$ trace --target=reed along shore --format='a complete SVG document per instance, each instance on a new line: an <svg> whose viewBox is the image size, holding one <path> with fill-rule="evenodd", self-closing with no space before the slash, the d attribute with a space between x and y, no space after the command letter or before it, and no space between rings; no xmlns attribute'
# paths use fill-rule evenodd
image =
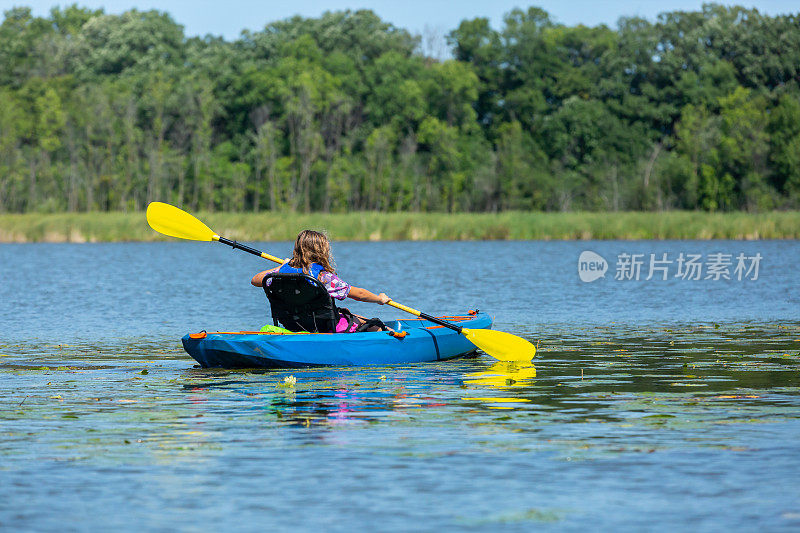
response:
<svg viewBox="0 0 800 533"><path fill-rule="evenodd" d="M570 212L560 213L538 212L468 213L394 213L360 212L346 214L273 212L251 213L195 213L198 217L220 235L232 239L251 241L288 241L294 239L299 230L306 228L325 230L334 241L453 240L604 240L728 239L743 240L800 238L800 211L753 213L714 213L687 211L662 212ZM0 214L0 242L99 242L156 241L169 239L153 231L148 225L143 212L93 212L89 213L25 214Z"/></svg>

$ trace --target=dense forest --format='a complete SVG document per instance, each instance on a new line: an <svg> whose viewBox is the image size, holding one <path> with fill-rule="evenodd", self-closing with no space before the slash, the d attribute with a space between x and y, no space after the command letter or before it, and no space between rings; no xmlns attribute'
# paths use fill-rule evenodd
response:
<svg viewBox="0 0 800 533"><path fill-rule="evenodd" d="M319 18L294 18L269 24L260 32L244 31L233 43L217 37L186 38L182 27L164 12L132 10L117 16L75 6L53 9L48 17L34 17L26 7L6 11L0 30L0 212L139 211L154 199L208 211L351 211L652 210L681 209L753 211L800 208L800 15L768 17L755 10L707 4L699 12L665 12L654 21L622 17L616 28L557 25L542 9L512 10L497 30L484 18L465 20L446 36L450 59L426 55L420 37L384 22L371 11L328 12Z"/></svg>

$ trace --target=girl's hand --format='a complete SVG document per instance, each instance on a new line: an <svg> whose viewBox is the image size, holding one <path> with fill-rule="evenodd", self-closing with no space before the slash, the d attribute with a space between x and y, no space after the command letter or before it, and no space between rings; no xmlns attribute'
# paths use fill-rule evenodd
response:
<svg viewBox="0 0 800 533"><path fill-rule="evenodd" d="M389 297L384 293L380 293L378 296L378 302L380 305L384 305L391 301L391 298Z"/></svg>

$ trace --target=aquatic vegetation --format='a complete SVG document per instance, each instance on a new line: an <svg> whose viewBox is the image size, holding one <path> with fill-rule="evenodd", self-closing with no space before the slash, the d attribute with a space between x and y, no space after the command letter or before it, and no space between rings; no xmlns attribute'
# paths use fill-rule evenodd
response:
<svg viewBox="0 0 800 533"><path fill-rule="evenodd" d="M744 521L771 516L776 520L791 501L770 488L792 486L797 457L790 452L800 419L800 360L796 345L800 323L747 324L585 327L553 327L536 333L541 347L534 366L497 362L486 357L420 365L389 367L293 369L285 372L193 368L185 353L145 342L121 341L112 346L24 344L5 346L0 371L0 477L21 487L8 497L19 508L42 501L38 487L45 483L62 494L52 505L60 512L91 495L96 503L116 505L141 493L141 485L164 487L157 498L143 500L125 514L139 518L162 510L162 495L176 484L198 498L224 494L256 507L267 498L279 508L289 509L292 501L342 501L360 510L376 504L374 495L391 494L392 505L372 511L388 520L412 520L418 514L440 527L490 528L505 524L558 523L578 528L638 519L622 502L649 492L658 493L658 506L685 503L685 492L700 500L704 511L691 508L671 518L683 524L702 520L716 504L732 510L722 520ZM170 519L197 525L215 520L209 512L179 505ZM509 502L508 491L547 500L553 507L530 507L527 501ZM739 513L735 504L753 490L770 495ZM726 493L718 491L719 483L736 485L744 479L748 488ZM682 487L681 495L659 490L663 483ZM313 516L302 516L294 524L319 524ZM90 488L99 482L111 489L98 495ZM649 516L658 509L644 499L641 504ZM617 501L599 499L598 491L616 495ZM431 491L448 496L429 504ZM17 523L40 523L31 514ZM53 475L66 463L69 474ZM100 515L95 524L112 523Z"/></svg>

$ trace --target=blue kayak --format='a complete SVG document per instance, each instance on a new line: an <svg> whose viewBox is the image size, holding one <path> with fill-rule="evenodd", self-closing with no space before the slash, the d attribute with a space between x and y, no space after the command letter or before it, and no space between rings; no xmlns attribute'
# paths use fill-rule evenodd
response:
<svg viewBox="0 0 800 533"><path fill-rule="evenodd" d="M240 368L288 368L322 366L358 366L400 364L446 360L476 352L475 345L455 331L422 319L407 319L387 322L388 326L397 331L400 335L393 336L386 332L334 333L203 332L184 336L182 342L185 350L203 367ZM472 313L468 315L437 317L463 327L474 329L491 329L492 318L484 312Z"/></svg>

